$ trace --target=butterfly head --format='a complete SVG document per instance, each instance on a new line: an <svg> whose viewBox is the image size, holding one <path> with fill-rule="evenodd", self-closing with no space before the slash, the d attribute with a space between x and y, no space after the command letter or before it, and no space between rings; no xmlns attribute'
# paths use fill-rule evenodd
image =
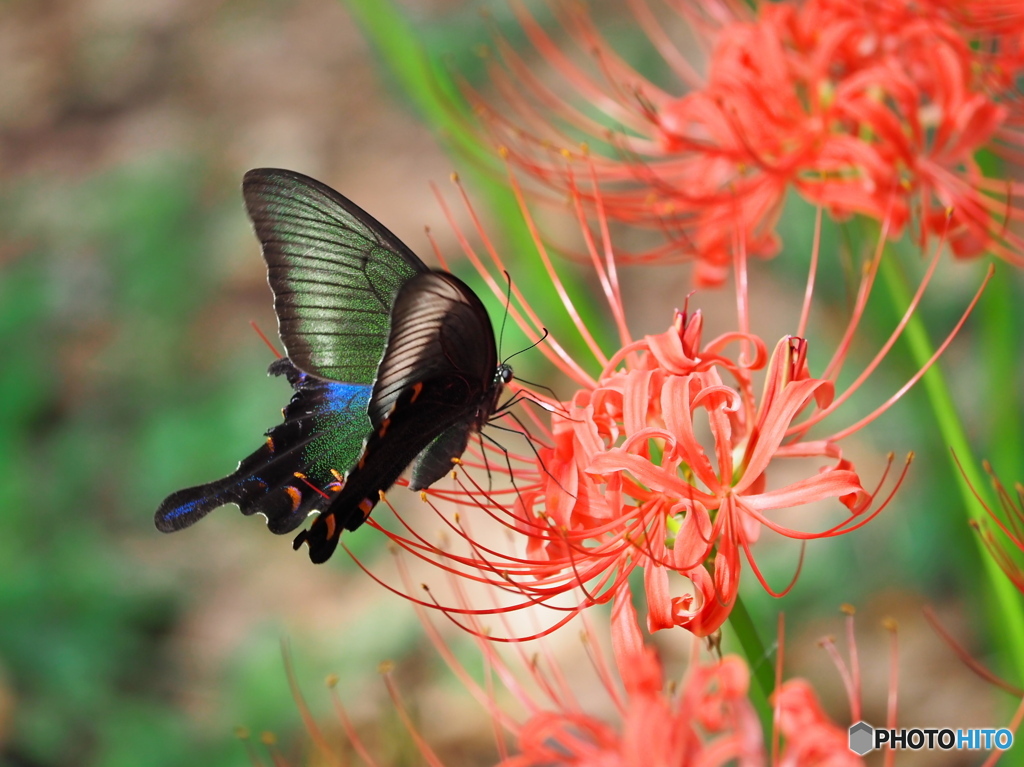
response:
<svg viewBox="0 0 1024 767"><path fill-rule="evenodd" d="M501 387L510 383L513 379L513 368L506 363L501 363L496 370L493 382L495 387Z"/></svg>

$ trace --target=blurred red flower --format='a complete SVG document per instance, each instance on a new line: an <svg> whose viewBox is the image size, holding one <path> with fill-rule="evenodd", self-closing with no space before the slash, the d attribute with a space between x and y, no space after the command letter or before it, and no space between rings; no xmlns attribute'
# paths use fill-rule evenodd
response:
<svg viewBox="0 0 1024 767"><path fill-rule="evenodd" d="M570 39L593 60L589 69L560 47L520 5L515 4L523 30L543 59L570 87L567 95L538 75L510 45L498 42L503 66L492 66L493 79L512 116L468 90L496 143L507 148L512 162L546 185L565 193L577 185L563 156L577 156L583 140L593 157L594 179L581 193L591 198L599 192L611 218L667 230L673 245L645 255L652 258L686 251L698 258L697 282L712 285L725 279L739 233L749 254L770 257L780 248L774 229L789 188L838 219L857 213L888 222L891 236L898 237L909 225L921 241L944 232L954 253L964 258L991 252L1018 265L1024 263L1024 240L1013 226L1024 218L1024 185L986 171L976 155L990 149L1002 162L1019 165L1024 157L1024 113L1016 87L1024 69L1024 12L1007 2L970 3L953 0L819 0L759 3L754 11L739 2L676 3L698 45L672 39L679 20L657 19L644 0L633 0L634 17L681 82L678 94L663 90L627 65L613 50L578 3L559 14ZM703 78L676 46L710 50Z"/></svg>
<svg viewBox="0 0 1024 767"><path fill-rule="evenodd" d="M776 726L786 746L778 763L779 767L855 767L864 764L863 760L850 750L848 728L838 726L825 713L810 683L802 679L792 679L783 684L774 698L779 714Z"/></svg>
<svg viewBox="0 0 1024 767"><path fill-rule="evenodd" d="M696 655L678 689L666 688L662 666L656 652L644 642L626 589L615 599L611 627L614 664L625 695L604 680L609 697L615 702L616 720L609 721L567 702L566 696L549 702L525 701L534 712L515 729L515 754L501 761L499 767L539 767L550 764L619 767L672 767L689 764L765 764L761 723L748 697L750 678L745 662L737 656L728 656L717 662L696 660ZM538 666L531 666L531 673L539 678L540 689L550 689L555 685ZM589 630L587 644L593 653L600 653L600 640ZM604 665L603 659L594 665Z"/></svg>
<svg viewBox="0 0 1024 767"><path fill-rule="evenodd" d="M849 750L846 725L838 725L824 710L811 684L801 677L782 682L771 696L772 728L766 731L752 701L752 677L745 660L733 654L713 660L694 643L681 679L668 678L658 653L643 637L628 589L616 595L610 622L583 620L581 640L593 674L576 669L570 680L565 660L544 643L500 649L483 638L481 627L472 620L485 671L483 679L465 665L465 652L456 652L422 609L419 614L428 637L447 665L492 720L498 752L496 767L542 767L549 765L600 767L716 767L726 764L753 767L861 767L865 762ZM847 696L851 723L862 719L860 670L851 608L846 608L846 658L830 636L820 642L835 664ZM389 693L424 765L443 767L447 763L418 731L386 664L383 671ZM286 654L286 667L292 691L307 729L320 754L333 763L339 758L333 738L319 726L302 696ZM335 691L334 680L329 680L340 727L363 762L372 767L378 763ZM887 621L891 639L887 727L897 727L897 681L898 651L895 624ZM278 765L288 765L270 735L262 739ZM776 674L781 678L783 650L781 623ZM610 629L611 659L606 650L606 626ZM585 681L586 696L581 695L580 682ZM251 745L254 764L261 763Z"/></svg>

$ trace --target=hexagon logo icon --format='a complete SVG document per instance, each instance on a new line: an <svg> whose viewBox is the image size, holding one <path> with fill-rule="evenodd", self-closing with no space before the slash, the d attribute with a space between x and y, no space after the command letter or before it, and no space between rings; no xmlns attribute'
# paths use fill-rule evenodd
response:
<svg viewBox="0 0 1024 767"><path fill-rule="evenodd" d="M849 749L861 757L873 750L873 727L862 720L849 727Z"/></svg>

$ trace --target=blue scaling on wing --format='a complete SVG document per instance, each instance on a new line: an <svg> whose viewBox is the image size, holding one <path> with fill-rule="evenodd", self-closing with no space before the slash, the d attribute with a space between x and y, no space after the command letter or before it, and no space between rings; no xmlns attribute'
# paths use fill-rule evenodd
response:
<svg viewBox="0 0 1024 767"><path fill-rule="evenodd" d="M156 513L156 526L163 531L174 531L189 526L218 506L234 502L246 516L257 513L266 516L269 528L276 533L287 533L302 523L309 514L324 509L342 487L342 479L360 457L364 440L372 427L367 411L373 385L332 381L301 371L286 357L270 365L269 374L286 376L295 391L283 413L284 421L268 431L263 445L240 463L235 472L217 481L179 491L166 498Z"/></svg>
<svg viewBox="0 0 1024 767"><path fill-rule="evenodd" d="M336 472L343 474L348 471L358 458L370 426L367 410L373 387L369 384L354 384L321 380L322 394L318 400L313 415L313 436L303 448L303 461L308 468L308 476L324 483L328 483L337 478Z"/></svg>

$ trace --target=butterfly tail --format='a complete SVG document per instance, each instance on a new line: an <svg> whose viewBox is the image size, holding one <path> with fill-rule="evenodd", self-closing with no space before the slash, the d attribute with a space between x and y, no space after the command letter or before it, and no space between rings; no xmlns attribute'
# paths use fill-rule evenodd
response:
<svg viewBox="0 0 1024 767"><path fill-rule="evenodd" d="M337 547L343 525L337 524L335 514L331 512L324 512L317 517L309 528L298 533L293 543L293 549L298 550L304 543L309 545L309 556L312 563L319 564L325 562L331 557Z"/></svg>
<svg viewBox="0 0 1024 767"><path fill-rule="evenodd" d="M177 491L165 499L155 514L155 525L161 532L170 533L189 527L214 509L229 503L235 503L244 514L251 515L258 512L266 516L269 530L278 535L289 533L303 523L309 513L315 509L320 499L314 492L288 484L272 486L251 474L244 462L236 473L217 481Z"/></svg>
<svg viewBox="0 0 1024 767"><path fill-rule="evenodd" d="M155 513L155 525L160 532L170 533L189 527L214 509L233 500L229 495L236 484L231 476L208 484L183 489L172 494L163 501Z"/></svg>
<svg viewBox="0 0 1024 767"><path fill-rule="evenodd" d="M347 498L342 494L333 505L334 511L324 511L319 514L307 530L300 531L293 542L293 549L297 550L304 544L308 544L310 560L316 565L328 560L336 550L342 530L353 531L363 524L376 504L376 501L366 500L354 506L345 502Z"/></svg>

